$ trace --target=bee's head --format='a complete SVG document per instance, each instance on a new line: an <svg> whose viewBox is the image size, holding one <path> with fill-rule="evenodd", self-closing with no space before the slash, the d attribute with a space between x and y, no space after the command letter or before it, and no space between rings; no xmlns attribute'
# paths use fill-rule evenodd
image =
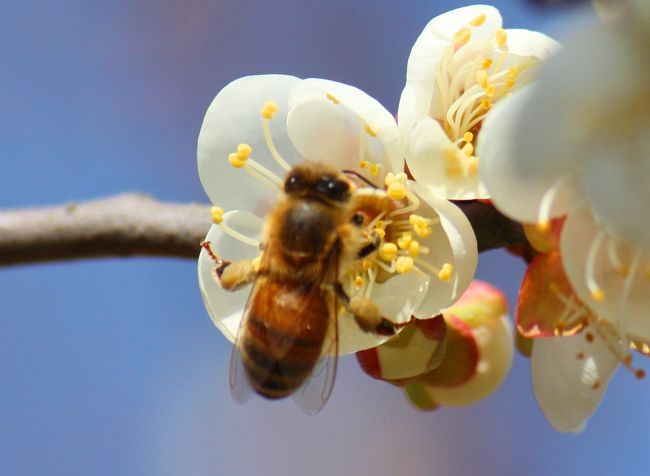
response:
<svg viewBox="0 0 650 476"><path fill-rule="evenodd" d="M347 202L351 197L353 186L349 179L335 168L320 163L312 162L306 162L296 166L289 171L285 178L283 185L284 192L289 196L297 198L318 200L330 203L340 203Z"/></svg>

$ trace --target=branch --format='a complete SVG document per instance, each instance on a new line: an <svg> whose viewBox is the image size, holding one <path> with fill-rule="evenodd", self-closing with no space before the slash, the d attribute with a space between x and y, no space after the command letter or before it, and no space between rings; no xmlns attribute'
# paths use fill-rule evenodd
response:
<svg viewBox="0 0 650 476"><path fill-rule="evenodd" d="M21 209L0 211L0 266L75 259L137 255L179 257L196 259L200 249L199 243L205 236L211 224L209 205L164 203L142 194L122 194L116 196L85 202L49 207ZM490 205L473 201L456 203L468 217L476 232L480 251L527 243L521 225L503 216Z"/></svg>

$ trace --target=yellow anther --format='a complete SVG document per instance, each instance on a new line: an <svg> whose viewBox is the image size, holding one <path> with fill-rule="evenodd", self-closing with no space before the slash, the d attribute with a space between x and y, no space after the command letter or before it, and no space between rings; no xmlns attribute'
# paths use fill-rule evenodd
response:
<svg viewBox="0 0 650 476"><path fill-rule="evenodd" d="M237 146L237 153L242 160L244 160L248 159L252 151L252 149L249 144L242 143Z"/></svg>
<svg viewBox="0 0 650 476"><path fill-rule="evenodd" d="M391 185L396 180L395 178L395 174L391 172L388 172L385 177L385 178L384 182L387 187Z"/></svg>
<svg viewBox="0 0 650 476"><path fill-rule="evenodd" d="M260 112L262 116L266 119L271 119L278 110L278 106L275 102L271 101L266 101L268 102L265 102Z"/></svg>
<svg viewBox="0 0 650 476"><path fill-rule="evenodd" d="M372 137L376 137L377 135L377 133L367 124L365 124L364 128L366 133Z"/></svg>
<svg viewBox="0 0 650 476"><path fill-rule="evenodd" d="M493 97L496 93L496 88L493 84L489 83L484 87L484 91L487 97Z"/></svg>
<svg viewBox="0 0 650 476"><path fill-rule="evenodd" d="M597 302L601 302L605 300L605 294L603 290L598 287L591 290L591 297Z"/></svg>
<svg viewBox="0 0 650 476"><path fill-rule="evenodd" d="M397 273L401 274L406 273L410 271L414 268L414 263L413 259L409 256L400 256L396 261L396 268Z"/></svg>
<svg viewBox="0 0 650 476"><path fill-rule="evenodd" d="M403 232L401 237L397 239L397 244L400 249L407 249L412 242L412 233L410 232Z"/></svg>
<svg viewBox="0 0 650 476"><path fill-rule="evenodd" d="M222 223L224 210L221 208L217 206L212 206L210 211L211 215L211 219L213 223L218 224Z"/></svg>
<svg viewBox="0 0 650 476"><path fill-rule="evenodd" d="M401 172L395 175L395 180L403 184L406 184L408 179L408 177L405 172Z"/></svg>
<svg viewBox="0 0 650 476"><path fill-rule="evenodd" d="M408 252L410 256L415 257L419 256L421 247L420 246L419 242L414 240L413 242L412 240L408 247Z"/></svg>
<svg viewBox="0 0 650 476"><path fill-rule="evenodd" d="M496 42L498 46L503 46L506 44L507 40L507 35L506 31L502 28L501 28L497 30L496 35Z"/></svg>
<svg viewBox="0 0 650 476"><path fill-rule="evenodd" d="M377 227L376 226L373 230L375 234L379 236L380 238L384 238L386 233L385 229Z"/></svg>
<svg viewBox="0 0 650 476"><path fill-rule="evenodd" d="M228 157L229 163L236 168L241 168L245 166L246 164L246 159L241 157L238 153L230 153Z"/></svg>
<svg viewBox="0 0 650 476"><path fill-rule="evenodd" d="M413 228L416 234L421 238L425 238L431 235L432 233L432 229L428 226L417 226L417 225L413 227Z"/></svg>
<svg viewBox="0 0 650 476"><path fill-rule="evenodd" d="M472 144L468 142L461 149L464 154L469 157L470 155L471 157L474 151L474 148Z"/></svg>
<svg viewBox="0 0 650 476"><path fill-rule="evenodd" d="M335 104L339 104L340 102L333 94L329 93L327 93L326 96L327 99L331 101L331 102Z"/></svg>
<svg viewBox="0 0 650 476"><path fill-rule="evenodd" d="M453 271L453 265L450 263L445 263L442 268L440 272L438 274L438 278L442 281L448 282L451 278Z"/></svg>
<svg viewBox="0 0 650 476"><path fill-rule="evenodd" d="M483 88L487 88L486 87L489 83L487 72L481 69L476 72L475 78L476 76L476 78L477 83Z"/></svg>
<svg viewBox="0 0 650 476"><path fill-rule="evenodd" d="M508 77L511 79L515 79L518 75L520 71L517 67L510 67L508 70Z"/></svg>
<svg viewBox="0 0 650 476"><path fill-rule="evenodd" d="M482 13L481 13L472 20L470 21L470 25L474 27L476 27L480 26L484 23L486 19L486 15Z"/></svg>
<svg viewBox="0 0 650 476"><path fill-rule="evenodd" d="M482 67L484 69L488 69L492 66L493 62L494 61L490 58L486 58L483 60Z"/></svg>
<svg viewBox="0 0 650 476"><path fill-rule="evenodd" d="M491 108L491 103L489 99L485 99L485 98L480 101L481 107L482 109L487 111L488 110Z"/></svg>
<svg viewBox="0 0 650 476"><path fill-rule="evenodd" d="M360 168L364 168L368 167L369 163L367 160L360 160L359 162L359 166Z"/></svg>
<svg viewBox="0 0 650 476"><path fill-rule="evenodd" d="M383 260L388 261L392 261L396 257L397 253L397 247L395 243L390 242L388 243L384 243L380 248L380 256Z"/></svg>
<svg viewBox="0 0 650 476"><path fill-rule="evenodd" d="M409 224L410 224L415 227L417 226L421 227L425 227L429 224L428 223L427 219L426 219L421 216L415 214L411 214L409 217Z"/></svg>
<svg viewBox="0 0 650 476"><path fill-rule="evenodd" d="M261 257L259 254L258 256L254 258L251 262L251 264L253 268L254 271L259 271L261 263Z"/></svg>
<svg viewBox="0 0 650 476"><path fill-rule="evenodd" d="M364 286L365 284L365 279L361 276L356 276L354 280L354 285L358 288L360 288Z"/></svg>
<svg viewBox="0 0 650 476"><path fill-rule="evenodd" d="M509 89L513 88L515 83L515 81L513 80L506 80L505 85L506 88Z"/></svg>
<svg viewBox="0 0 650 476"><path fill-rule="evenodd" d="M364 259L362 262L362 266L365 271L367 271L373 267L373 263L372 260L368 259Z"/></svg>
<svg viewBox="0 0 650 476"><path fill-rule="evenodd" d="M379 164L375 163L372 163L370 167L370 171L371 175L375 177L379 176Z"/></svg>
<svg viewBox="0 0 650 476"><path fill-rule="evenodd" d="M467 166L467 170L469 174L474 174L478 171L479 165L479 158L475 156L469 156L468 159Z"/></svg>
<svg viewBox="0 0 650 476"><path fill-rule="evenodd" d="M384 220L378 220L375 226L378 228L382 229L382 230L386 228L386 224Z"/></svg>
<svg viewBox="0 0 650 476"><path fill-rule="evenodd" d="M550 222L547 220L541 220L543 221L539 221L536 225L536 228L539 232L544 233L548 232L550 228Z"/></svg>
<svg viewBox="0 0 650 476"><path fill-rule="evenodd" d="M454 34L453 41L454 46L457 48L461 47L467 43L471 38L472 33L470 29L466 27L463 27Z"/></svg>
<svg viewBox="0 0 650 476"><path fill-rule="evenodd" d="M469 132L465 132L463 138L466 143L470 143L472 142L474 137L473 133L468 131Z"/></svg>
<svg viewBox="0 0 650 476"><path fill-rule="evenodd" d="M396 200L400 200L404 199L408 191L407 186L399 182L394 182L389 185L387 190L387 194L391 199Z"/></svg>

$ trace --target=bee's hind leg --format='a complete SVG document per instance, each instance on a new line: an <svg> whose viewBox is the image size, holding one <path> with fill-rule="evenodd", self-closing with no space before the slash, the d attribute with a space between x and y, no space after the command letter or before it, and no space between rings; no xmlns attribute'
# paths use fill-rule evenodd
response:
<svg viewBox="0 0 650 476"><path fill-rule="evenodd" d="M251 282L255 279L256 273L255 267L252 260L241 260L233 262L222 258L215 253L209 241L202 241L201 245L207 252L216 265L214 271L215 279L223 289L234 291Z"/></svg>
<svg viewBox="0 0 650 476"><path fill-rule="evenodd" d="M335 293L342 301L347 310L352 314L355 320L361 329L367 332L371 332L382 335L395 335L398 329L396 325L381 315L379 308L368 298L360 296L354 296L351 298L347 295L339 282L334 285Z"/></svg>

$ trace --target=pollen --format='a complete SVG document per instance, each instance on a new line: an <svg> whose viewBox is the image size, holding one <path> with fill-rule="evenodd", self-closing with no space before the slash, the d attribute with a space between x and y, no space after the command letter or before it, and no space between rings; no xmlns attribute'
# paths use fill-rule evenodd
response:
<svg viewBox="0 0 650 476"><path fill-rule="evenodd" d="M472 33L470 29L466 27L463 27L455 33L453 39L453 43L457 49L466 44L471 38Z"/></svg>
<svg viewBox="0 0 650 476"><path fill-rule="evenodd" d="M221 208L217 206L212 206L210 211L211 215L211 219L213 223L218 224L222 223L223 219L224 210Z"/></svg>
<svg viewBox="0 0 650 476"><path fill-rule="evenodd" d="M501 28L497 30L496 35L496 42L498 46L504 46L507 42L507 35L506 31L502 28Z"/></svg>
<svg viewBox="0 0 650 476"><path fill-rule="evenodd" d="M259 254L258 256L254 258L251 262L252 267L255 272L259 271L261 264L261 257Z"/></svg>
<svg viewBox="0 0 650 476"><path fill-rule="evenodd" d="M377 133L367 124L365 124L364 129L367 134L372 137L376 137L377 135Z"/></svg>
<svg viewBox="0 0 650 476"><path fill-rule="evenodd" d="M403 183L395 181L388 186L387 193L390 198L394 200L403 200L406 195L408 191L407 187Z"/></svg>
<svg viewBox="0 0 650 476"><path fill-rule="evenodd" d="M480 13L482 14L477 15L474 19L470 21L470 25L474 27L478 27L482 25L485 21L486 20L486 16L484 13Z"/></svg>
<svg viewBox="0 0 650 476"><path fill-rule="evenodd" d="M490 109L491 107L491 101L488 99L485 98L480 101L481 108L486 111Z"/></svg>
<svg viewBox="0 0 650 476"><path fill-rule="evenodd" d="M359 167L363 169L369 166L369 162L366 160L360 160L359 163Z"/></svg>
<svg viewBox="0 0 650 476"><path fill-rule="evenodd" d="M365 279L361 276L356 276L354 279L354 283L355 287L360 288L364 286L365 284Z"/></svg>
<svg viewBox="0 0 650 476"><path fill-rule="evenodd" d="M482 68L485 69L489 69L492 65L493 64L493 60L490 58L485 58L482 63Z"/></svg>
<svg viewBox="0 0 650 476"><path fill-rule="evenodd" d="M464 133L463 138L466 143L470 143L473 141L474 137L473 133L468 131Z"/></svg>
<svg viewBox="0 0 650 476"><path fill-rule="evenodd" d="M397 253L397 245L391 242L385 243L381 246L380 251L380 256L383 260L388 261L392 261L396 257Z"/></svg>
<svg viewBox="0 0 650 476"><path fill-rule="evenodd" d="M410 256L415 257L419 256L421 249L421 247L418 241L411 241L411 242L408 247L408 252Z"/></svg>
<svg viewBox="0 0 650 476"><path fill-rule="evenodd" d="M421 238L425 238L431 235L432 233L432 229L428 226L418 226L416 225L413 227L416 234Z"/></svg>
<svg viewBox="0 0 650 476"><path fill-rule="evenodd" d="M243 160L248 159L252 151L252 149L250 145L243 143L242 143L237 146L237 153Z"/></svg>
<svg viewBox="0 0 650 476"><path fill-rule="evenodd" d="M450 263L445 263L442 268L438 274L438 277L441 281L448 282L451 278L453 271L453 265Z"/></svg>
<svg viewBox="0 0 650 476"><path fill-rule="evenodd" d="M326 96L326 98L335 104L339 104L340 102L338 98L332 94L331 93L327 93Z"/></svg>
<svg viewBox="0 0 650 476"><path fill-rule="evenodd" d="M591 295L592 299L597 302L601 302L605 300L605 294L604 292L601 288L597 287L592 290L591 291Z"/></svg>
<svg viewBox="0 0 650 476"><path fill-rule="evenodd" d="M403 232L401 237L397 239L397 244L399 248L403 250L408 248L412 242L412 233L408 232Z"/></svg>
<svg viewBox="0 0 650 476"><path fill-rule="evenodd" d="M246 164L246 158L242 158L238 153L230 153L228 157L229 162L233 167L238 168L243 168Z"/></svg>
<svg viewBox="0 0 650 476"><path fill-rule="evenodd" d="M397 273L402 274L406 273L410 271L414 268L414 263L413 259L409 256L400 256L396 262L396 269Z"/></svg>
<svg viewBox="0 0 650 476"><path fill-rule="evenodd" d="M384 238L386 233L385 229L379 227L375 227L373 230L373 232L381 238L383 239Z"/></svg>
<svg viewBox="0 0 650 476"><path fill-rule="evenodd" d="M370 167L370 174L375 177L379 176L379 164L375 163L372 163Z"/></svg>
<svg viewBox="0 0 650 476"><path fill-rule="evenodd" d="M266 119L271 119L278 110L278 104L273 101L266 101L261 109L260 113L261 113L262 117Z"/></svg>

